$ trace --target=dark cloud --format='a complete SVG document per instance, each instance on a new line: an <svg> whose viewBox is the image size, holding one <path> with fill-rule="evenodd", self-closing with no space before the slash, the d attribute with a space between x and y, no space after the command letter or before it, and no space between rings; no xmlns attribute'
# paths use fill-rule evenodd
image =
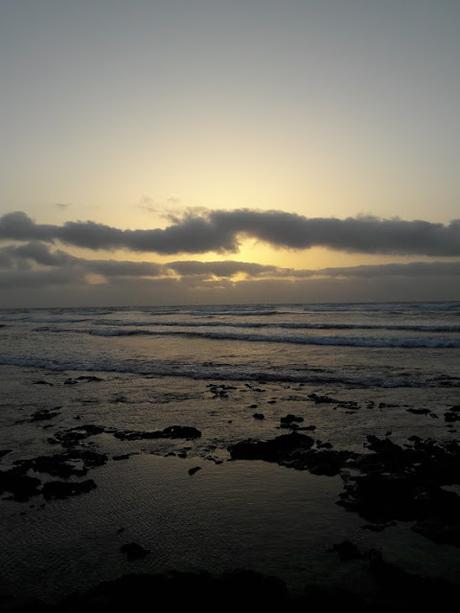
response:
<svg viewBox="0 0 460 613"><path fill-rule="evenodd" d="M180 261L168 263L166 266L180 275L190 276L193 275L213 275L221 277L230 277L238 273L242 273L253 276L276 274L283 270L275 266L266 265L262 265L255 263L232 261L200 262L199 261Z"/></svg>
<svg viewBox="0 0 460 613"><path fill-rule="evenodd" d="M189 213L173 221L168 227L145 230L122 230L94 222L68 222L61 226L35 224L25 213L19 212L7 214L0 218L0 240L62 242L66 244L95 250L102 249L124 249L164 254L222 252L236 252L243 237L256 239L280 248L303 249L319 246L341 251L373 254L422 255L436 257L460 256L460 219L445 224L422 221L387 220L371 217L360 217L343 219L327 218L308 218L299 215L277 211L258 211L246 209L238 209L231 211L215 211Z"/></svg>
<svg viewBox="0 0 460 613"><path fill-rule="evenodd" d="M60 250L51 251L45 243L36 241L21 245L10 246L0 249L0 268L18 268L23 269L29 262L40 266L53 267L58 267L69 270L79 270L83 273L92 273L110 277L120 276L133 277L157 277L169 273L163 265L149 262L126 261L120 260L94 260L76 257Z"/></svg>
<svg viewBox="0 0 460 613"><path fill-rule="evenodd" d="M22 288L32 290L36 289L47 291L51 286L72 285L77 285L86 281L77 272L66 269L58 268L60 269L36 270L19 269L9 270L0 270L0 287L4 294L18 288Z"/></svg>
<svg viewBox="0 0 460 613"><path fill-rule="evenodd" d="M447 276L454 277L460 275L460 262L441 262L437 261L435 262L421 262L399 263L371 265L365 265L349 267L332 267L315 270L292 270L289 275L285 273L284 276L307 277L357 278L368 277L366 278L393 277L416 277Z"/></svg>
<svg viewBox="0 0 460 613"><path fill-rule="evenodd" d="M329 278L344 278L415 277L444 276L455 277L460 275L460 261L441 261L398 263L341 267L331 267L319 269L297 269L230 260L205 262L194 260L174 261L161 264L153 262L106 259L88 259L74 256L61 250L52 250L45 242L33 241L18 245L9 245L0 249L0 269L9 270L28 270L32 267L79 271L83 274L93 273L109 277L142 277L155 278L173 276L198 279L230 278L242 273L249 278L300 279L328 277Z"/></svg>

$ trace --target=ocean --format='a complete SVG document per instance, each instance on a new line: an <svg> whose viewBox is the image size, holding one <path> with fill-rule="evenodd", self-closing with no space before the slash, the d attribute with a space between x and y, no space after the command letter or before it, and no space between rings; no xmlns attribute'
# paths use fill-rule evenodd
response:
<svg viewBox="0 0 460 613"><path fill-rule="evenodd" d="M333 383L364 387L457 387L460 383L460 302L442 303L412 303L218 306L9 310L0 311L1 339L0 364L44 368L54 370L83 370L128 373L157 376L183 376L197 379L285 381L319 384Z"/></svg>

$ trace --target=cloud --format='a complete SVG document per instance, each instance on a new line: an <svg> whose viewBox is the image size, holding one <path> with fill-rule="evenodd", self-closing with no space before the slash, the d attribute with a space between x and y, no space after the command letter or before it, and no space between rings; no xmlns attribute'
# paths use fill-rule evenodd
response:
<svg viewBox="0 0 460 613"><path fill-rule="evenodd" d="M277 274L281 271L288 269L281 269L275 266L263 265L255 263L232 261L200 262L202 261L179 261L168 263L166 266L180 275L186 276L201 275L214 275L220 277L230 277L239 273L243 273L252 276Z"/></svg>
<svg viewBox="0 0 460 613"><path fill-rule="evenodd" d="M460 262L456 261L452 262L438 261L433 262L421 262L399 263L371 265L364 265L349 267L344 267L326 268L314 270L292 270L290 274L284 276L307 277L354 278L405 277L419 277L460 276Z"/></svg>
<svg viewBox="0 0 460 613"><path fill-rule="evenodd" d="M79 270L83 273L92 273L110 277L157 277L170 273L163 265L150 262L145 262L103 259L89 259L76 257L60 250L51 251L45 243L36 241L20 245L8 246L0 249L0 268L12 268L21 269L28 268L31 263L42 266L65 269Z"/></svg>
<svg viewBox="0 0 460 613"><path fill-rule="evenodd" d="M382 300L435 300L460 299L460 260L382 264L301 270L234 260L204 262L197 260L176 260L164 263L125 260L80 258L40 240L5 245L0 250L0 306L44 306L134 304L180 304L255 302L306 302ZM14 227L22 232L25 224L21 222Z"/></svg>
<svg viewBox="0 0 460 613"><path fill-rule="evenodd" d="M346 278L413 277L442 276L456 277L460 275L460 261L444 261L397 263L314 269L296 269L256 263L228 260L206 262L195 260L174 261L163 263L140 261L105 259L90 259L77 257L59 249L53 250L44 242L34 241L18 245L10 245L0 248L0 270L28 270L32 267L59 268L65 270L79 270L83 273L92 273L110 277L137 277L156 278L174 276L185 279L199 277L200 279L231 278L242 273L249 278L297 279L308 278Z"/></svg>
<svg viewBox="0 0 460 613"><path fill-rule="evenodd" d="M436 223L419 220L383 219L372 217L359 217L342 219L330 218L308 218L300 215L278 211L259 211L247 209L238 209L229 211L188 212L179 218L175 218L168 227L143 230L122 230L106 225L89 221L68 222L62 225L37 224L23 212L9 213L0 218L0 240L60 242L69 245L96 250L107 250L122 249L170 255L182 253L237 252L241 241L246 237L258 240L279 248L296 249L307 249L320 246L340 251L373 254L418 255L437 257L451 257L460 256L460 220L454 220L447 224Z"/></svg>

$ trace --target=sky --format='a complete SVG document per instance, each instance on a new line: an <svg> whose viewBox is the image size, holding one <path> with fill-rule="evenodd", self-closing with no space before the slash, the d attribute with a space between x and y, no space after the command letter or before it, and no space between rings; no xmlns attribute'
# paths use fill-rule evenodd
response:
<svg viewBox="0 0 460 613"><path fill-rule="evenodd" d="M197 303L439 300L460 299L460 225L459 219L460 105L460 1L449 0L129 0L0 0L0 129L2 148L0 167L0 307Z"/></svg>

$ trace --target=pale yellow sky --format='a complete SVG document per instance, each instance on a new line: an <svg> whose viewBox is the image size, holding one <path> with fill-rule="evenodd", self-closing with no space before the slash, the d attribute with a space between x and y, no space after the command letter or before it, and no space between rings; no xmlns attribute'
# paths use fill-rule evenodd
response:
<svg viewBox="0 0 460 613"><path fill-rule="evenodd" d="M224 2L214 0L114 1L64 3L51 0L0 3L0 125L4 153L0 171L0 214L23 210L38 223L62 224L67 221L88 220L124 229L147 229L167 226L166 212L181 215L188 208L280 210L311 217L349 217L369 215L446 223L459 216L460 66L460 3L443 0L428 2L416 0L363 3L359 0ZM411 261L415 258L336 252L321 248L295 251L244 240L239 253L178 254L171 257L129 251L103 252L67 248L69 252L90 258L107 257L158 262L182 259L218 260L233 259L294 268L314 268Z"/></svg>

